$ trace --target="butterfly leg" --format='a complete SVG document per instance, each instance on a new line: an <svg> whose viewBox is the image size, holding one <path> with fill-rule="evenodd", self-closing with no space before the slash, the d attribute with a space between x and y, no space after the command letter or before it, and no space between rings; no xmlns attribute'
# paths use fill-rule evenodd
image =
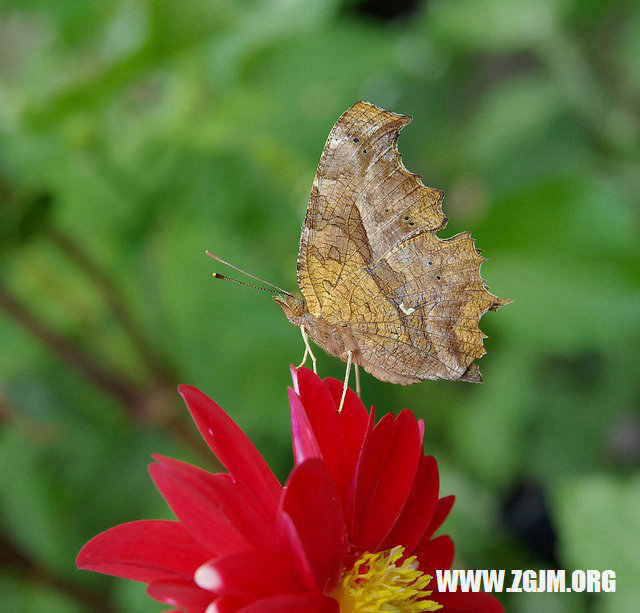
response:
<svg viewBox="0 0 640 613"><path fill-rule="evenodd" d="M361 398L361 393L360 374L359 367L357 363L354 364L356 387L356 392L358 397Z"/></svg>
<svg viewBox="0 0 640 613"><path fill-rule="evenodd" d="M308 336L305 329L303 325L301 325L300 328L304 343L305 343L305 350L303 358L298 368L302 367L305 363L308 355L310 356L312 361L313 366L313 370L317 375L317 362L316 358L311 349L309 342Z"/></svg>
<svg viewBox="0 0 640 613"><path fill-rule="evenodd" d="M342 410L344 403L348 386L350 371L352 364L352 351L348 351L347 364L345 377L341 399L338 411L339 414Z"/></svg>

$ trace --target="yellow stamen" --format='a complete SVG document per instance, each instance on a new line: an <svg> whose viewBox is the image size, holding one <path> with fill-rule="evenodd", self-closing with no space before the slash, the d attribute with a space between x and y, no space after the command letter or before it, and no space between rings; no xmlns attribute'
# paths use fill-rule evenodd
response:
<svg viewBox="0 0 640 613"><path fill-rule="evenodd" d="M407 613L419 613L438 610L443 606L434 601L425 598L433 592L426 589L432 577L418 570L417 556L411 556L398 565L404 550L400 545L390 550L377 553L364 553L343 577L334 596L340 604L340 613L373 613L384 612Z"/></svg>

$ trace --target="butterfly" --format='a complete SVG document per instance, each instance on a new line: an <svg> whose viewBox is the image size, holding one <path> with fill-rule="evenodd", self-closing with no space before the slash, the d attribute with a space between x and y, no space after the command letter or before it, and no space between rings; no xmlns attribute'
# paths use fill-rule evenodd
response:
<svg viewBox="0 0 640 613"><path fill-rule="evenodd" d="M300 327L306 344L305 359L310 352L315 365L308 338L334 356L364 369L379 380L405 385L428 379L444 379L482 382L482 377L474 360L484 355L483 334L477 325L483 314L510 302L489 293L479 272L483 259L468 231L443 240L435 235L448 224L442 210L443 192L423 185L419 176L405 169L397 148L398 133L413 118L382 109L367 102L357 102L340 117L329 134L315 177L302 230L297 266L298 282L303 298L286 293L273 297L291 323Z"/></svg>

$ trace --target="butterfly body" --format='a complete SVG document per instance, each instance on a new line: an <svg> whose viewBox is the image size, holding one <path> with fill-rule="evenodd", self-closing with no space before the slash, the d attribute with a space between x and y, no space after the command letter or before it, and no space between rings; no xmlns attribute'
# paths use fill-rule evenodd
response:
<svg viewBox="0 0 640 613"><path fill-rule="evenodd" d="M330 354L346 361L348 352L352 352L354 363L359 364L359 357L360 353L357 341L349 327L348 323L330 323L321 317L315 317L308 311L305 301L291 296L276 296L274 298L292 324L298 327L303 326L309 337Z"/></svg>
<svg viewBox="0 0 640 613"><path fill-rule="evenodd" d="M405 170L397 149L398 132L412 119L360 101L339 117L327 140L313 185L301 237L298 264L298 283L305 299L277 295L276 300L294 326L303 326L309 337L329 353L345 360L350 352L354 362L381 380L405 385L427 379L458 379L476 382L482 381L474 360L484 354L478 320L487 311L508 303L488 292L479 272L483 259L468 232L444 240L435 236L448 222L441 209L444 192L424 186L418 176Z"/></svg>

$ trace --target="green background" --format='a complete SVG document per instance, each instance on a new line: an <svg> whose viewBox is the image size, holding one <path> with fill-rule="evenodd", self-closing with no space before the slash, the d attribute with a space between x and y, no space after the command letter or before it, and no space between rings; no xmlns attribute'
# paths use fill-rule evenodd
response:
<svg viewBox="0 0 640 613"><path fill-rule="evenodd" d="M302 358L302 339L266 294L210 280L211 271L229 273L204 255L205 248L277 284L293 290L299 233L314 172L328 132L339 115L360 98L415 117L399 139L405 163L429 185L447 190L444 209L451 222L441 237L469 229L488 258L482 270L492 292L516 302L482 319L488 353L481 361L484 385L435 381L402 388L363 377L364 401L383 411L411 408L427 422L426 448L440 461L443 493L459 497L445 528L457 543L456 568L612 568L618 575L616 594L505 594L501 598L509 612L632 612L638 608L640 565L640 217L640 3L617 0L445 0L426 2L127 0L0 1L0 610L9 612L158 611L163 607L147 598L142 585L75 570L74 557L85 540L118 522L171 515L146 473L150 453L159 452L215 469L174 389L179 382L197 385L218 401L253 439L279 476L285 478L291 466L287 397L288 365ZM322 355L320 374L342 377L343 363Z"/></svg>

